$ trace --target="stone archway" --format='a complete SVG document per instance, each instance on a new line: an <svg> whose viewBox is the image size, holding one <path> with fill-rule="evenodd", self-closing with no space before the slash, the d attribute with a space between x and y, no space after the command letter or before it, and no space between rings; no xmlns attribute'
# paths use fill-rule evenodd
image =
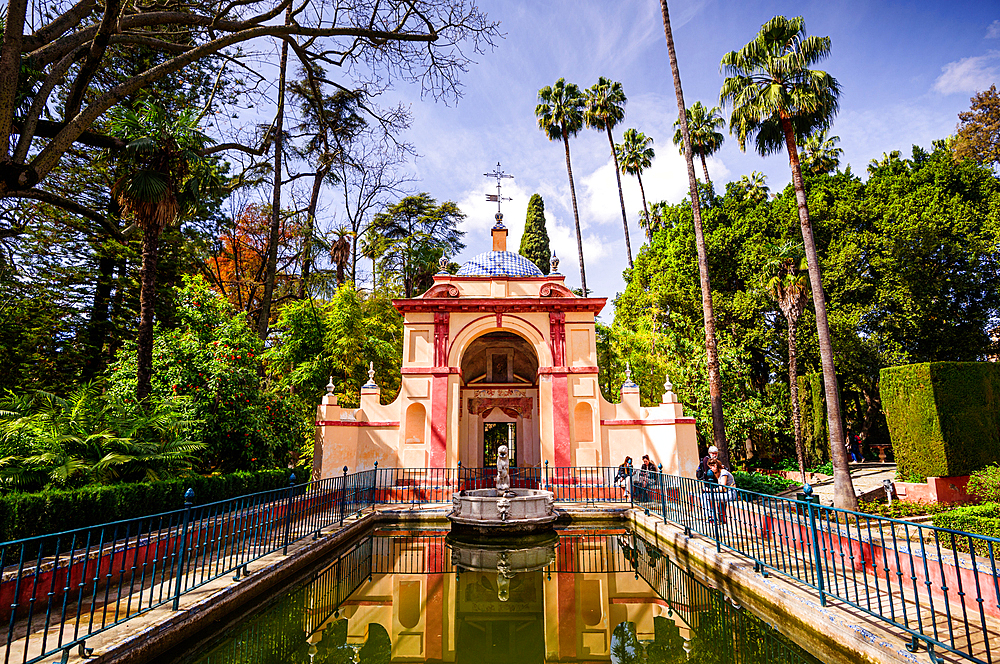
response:
<svg viewBox="0 0 1000 664"><path fill-rule="evenodd" d="M475 338L466 346L460 360L461 373L460 398L460 428L458 445L459 459L465 467L482 467L496 453L494 448L486 449L500 425L510 426L510 439L515 443L514 460L518 467L537 467L541 465L538 374L539 360L534 345L515 331L494 329Z"/></svg>

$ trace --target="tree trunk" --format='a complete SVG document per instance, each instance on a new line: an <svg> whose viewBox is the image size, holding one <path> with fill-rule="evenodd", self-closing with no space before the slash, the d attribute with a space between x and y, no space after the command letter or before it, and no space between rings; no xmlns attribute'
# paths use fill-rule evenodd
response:
<svg viewBox="0 0 1000 664"><path fill-rule="evenodd" d="M858 505L850 473L844 435L834 357L830 335L819 261L811 225L793 128L789 118L783 116L782 123L790 164L812 291L824 383L832 461L834 473L834 505L840 509L856 510Z"/></svg>
<svg viewBox="0 0 1000 664"><path fill-rule="evenodd" d="M151 391L151 383L154 315L155 311L156 278L160 229L150 226L143 229L140 305L140 320L137 338L137 378L136 399L141 403L146 401Z"/></svg>
<svg viewBox="0 0 1000 664"><path fill-rule="evenodd" d="M283 124L288 46L288 42L283 40L280 59L278 87L277 108L275 127L272 206L263 294L258 320L258 336L265 341L268 335L270 314L276 275L277 254L280 232L283 137ZM292 7L290 4L285 19L286 26L290 23Z"/></svg>
<svg viewBox="0 0 1000 664"><path fill-rule="evenodd" d="M566 163L569 179L573 208L576 238L578 247L578 257L580 270L582 291L584 298L588 296L588 290L586 282L584 259L582 247L582 239L579 218L577 201L571 165L568 137L564 131L563 134Z"/></svg>
<svg viewBox="0 0 1000 664"><path fill-rule="evenodd" d="M0 54L0 164L9 165L12 122L16 110L18 86L20 79L21 50L28 0L12 0L8 3L5 19L5 31ZM15 174L0 172L0 180Z"/></svg>
<svg viewBox="0 0 1000 664"><path fill-rule="evenodd" d="M706 184L711 188L712 185L707 167L706 159L704 154L700 154L700 158L705 178Z"/></svg>
<svg viewBox="0 0 1000 664"><path fill-rule="evenodd" d="M307 216L307 223L305 231L305 241L303 247L303 255L298 297L302 300L306 295L306 286L312 266L312 248L315 229L315 218L322 181L327 172L327 168L318 168L315 174Z"/></svg>
<svg viewBox="0 0 1000 664"><path fill-rule="evenodd" d="M796 331L797 321L790 315L786 315L788 330L789 376L794 439L803 485L806 484L805 455L801 429L800 407L798 394L797 377L797 352Z"/></svg>
<svg viewBox="0 0 1000 664"><path fill-rule="evenodd" d="M650 217L648 209L648 205L645 197L643 184L641 178L641 172L636 174L640 189L645 217L647 238L651 240L652 231L651 233Z"/></svg>
<svg viewBox="0 0 1000 664"><path fill-rule="evenodd" d="M611 152L614 162L615 171L621 207L625 240L628 260L629 268L633 268L633 261L630 243L629 229L627 223L627 217L620 176L619 164L616 153L612 134L610 126L606 125L609 142L611 146Z"/></svg>
<svg viewBox="0 0 1000 664"><path fill-rule="evenodd" d="M716 345L715 326L712 297L699 199L686 111L674 44L670 26L668 8L666 0L660 0L661 11L679 113L679 117L684 144L684 154L687 168L697 248L705 332L713 429L713 441L719 452L719 458L727 468L731 468L723 415L722 390L722 382Z"/></svg>
<svg viewBox="0 0 1000 664"><path fill-rule="evenodd" d="M90 319L87 328L87 353L81 377L84 382L89 382L99 373L103 371L103 348L108 326L113 282L113 274L116 263L111 241L109 241L99 248L98 271L93 298Z"/></svg>

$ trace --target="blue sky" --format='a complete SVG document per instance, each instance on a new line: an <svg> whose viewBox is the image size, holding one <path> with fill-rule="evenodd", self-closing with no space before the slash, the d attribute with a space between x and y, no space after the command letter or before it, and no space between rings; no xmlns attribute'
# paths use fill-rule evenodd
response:
<svg viewBox="0 0 1000 664"><path fill-rule="evenodd" d="M417 88L400 86L387 97L409 104L414 123L406 135L420 155L414 162L414 190L427 191L439 200L455 200L469 216L464 225L468 247L458 260L488 249L494 205L484 201L492 183L482 175L499 162L516 178L504 192L514 198L504 209L514 251L520 238L528 196L537 191L545 200L549 234L570 286L579 286L571 203L562 145L548 141L537 127L533 112L538 89L563 77L585 89L604 76L621 82L629 99L625 123L615 131L617 141L626 127L634 127L654 138L658 158L643 179L648 200L681 201L688 188L682 160L670 141L677 112L657 0L511 2L492 0L480 4L506 35L494 51L481 54L463 77L464 97L455 105L420 98ZM958 112L968 108L970 95L1000 79L1000 5L990 2L741 2L687 0L669 3L686 102L716 105L723 78L718 68L722 55L749 42L764 21L777 14L804 16L808 34L832 37L832 56L820 66L835 76L842 86L841 110L832 130L854 171L863 174L868 161L896 148L908 154L912 144L926 145L954 132ZM622 270L627 266L616 185L606 135L589 129L571 141L589 285L594 295L612 298L623 289ZM729 135L722 149L708 164L717 188L754 170L764 171L773 192L790 181L786 157L743 154ZM642 203L634 178L623 177L634 254L645 238L635 222ZM611 318L610 305L602 318Z"/></svg>

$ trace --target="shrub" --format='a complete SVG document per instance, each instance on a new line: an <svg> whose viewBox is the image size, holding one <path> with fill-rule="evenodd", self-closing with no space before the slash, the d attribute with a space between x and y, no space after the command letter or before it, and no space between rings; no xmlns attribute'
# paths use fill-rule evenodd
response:
<svg viewBox="0 0 1000 664"><path fill-rule="evenodd" d="M1000 460L1000 364L984 362L933 362L885 368L880 372L880 392L900 476L914 478L961 476Z"/></svg>
<svg viewBox="0 0 1000 664"><path fill-rule="evenodd" d="M931 522L936 526L1000 539L1000 503L987 503L980 505L961 507L953 510L934 515ZM972 548L980 555L988 555L990 547L986 541L972 540ZM954 543L956 549L968 552L969 546L969 540L958 537ZM995 556L1000 551L1000 545L993 543L993 552ZM942 543L947 539L951 538L942 538Z"/></svg>
<svg viewBox="0 0 1000 664"><path fill-rule="evenodd" d="M972 494L984 502L993 502L1000 503L1000 464L993 464L971 474L967 488L968 493Z"/></svg>
<svg viewBox="0 0 1000 664"><path fill-rule="evenodd" d="M800 412L800 417L805 455L805 462L807 466L821 464L830 459L828 428L823 376L821 372L816 372L798 377Z"/></svg>
<svg viewBox="0 0 1000 664"><path fill-rule="evenodd" d="M209 477L194 477L147 483L127 483L105 486L90 486L75 490L53 490L35 493L12 492L0 496L0 541L8 541L155 514L183 508L186 488L192 488L195 493L195 504L199 505L223 500L242 495L281 488L288 486L290 470L271 470L255 473L245 472ZM307 477L297 477L298 482L305 481Z"/></svg>
<svg viewBox="0 0 1000 664"><path fill-rule="evenodd" d="M797 486L799 483L792 480L785 479L781 477L754 472L749 473L736 470L733 474L737 487L741 489L763 494L774 495L782 492L793 486Z"/></svg>
<svg viewBox="0 0 1000 664"><path fill-rule="evenodd" d="M860 501L858 511L862 513L899 519L909 517L937 514L955 509L957 505L949 503L937 503L909 502L894 500L891 505L873 501Z"/></svg>

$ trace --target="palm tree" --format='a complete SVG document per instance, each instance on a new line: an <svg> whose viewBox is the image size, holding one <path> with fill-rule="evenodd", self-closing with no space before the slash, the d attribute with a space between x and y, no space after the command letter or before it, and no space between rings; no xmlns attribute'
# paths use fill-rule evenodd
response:
<svg viewBox="0 0 1000 664"><path fill-rule="evenodd" d="M730 468L729 452L726 438L723 411L721 374L716 344L715 323L709 273L697 181L694 168L692 143L687 121L687 114L669 18L667 0L659 0L676 98L681 132L688 175L690 195L698 259L706 344L707 362L713 429L713 441L719 452L719 457L723 464Z"/></svg>
<svg viewBox="0 0 1000 664"><path fill-rule="evenodd" d="M753 171L750 176L743 175L736 184L744 191L744 200L749 200L758 203L766 200L769 194L769 189L766 184L766 175L759 171Z"/></svg>
<svg viewBox="0 0 1000 664"><path fill-rule="evenodd" d="M569 145L569 137L576 135L583 126L585 99L577 85L565 82L565 78L561 78L552 86L547 86L539 90L538 96L539 102L535 110L539 128L545 132L549 140L563 140L566 163L570 186L574 217L582 291L585 298L588 294L582 246L582 241L577 202L571 164Z"/></svg>
<svg viewBox="0 0 1000 664"><path fill-rule="evenodd" d="M648 207L641 178L642 172L651 167L651 163L655 156L655 152L652 146L654 140L633 128L629 128L624 133L622 143L614 146L616 155L616 162L621 172L636 176L640 187L645 220L643 226L647 231L647 238L651 239Z"/></svg>
<svg viewBox="0 0 1000 664"><path fill-rule="evenodd" d="M752 138L759 153L764 156L786 149L789 158L814 304L826 399L835 486L835 506L846 509L856 509L857 503L849 471L834 359L819 261L809 216L796 139L827 127L838 110L839 84L829 73L808 68L830 54L830 37L806 37L803 18L778 16L764 24L756 37L740 50L727 53L720 63L727 76L721 91L722 104L731 106L730 131L736 133L741 149L745 150L747 141Z"/></svg>
<svg viewBox="0 0 1000 664"><path fill-rule="evenodd" d="M765 284L765 289L778 305L786 319L788 330L789 380L794 438L803 484L805 483L805 456L801 430L797 377L797 355L796 332L798 320L804 311L808 300L808 269L799 243L787 242L771 249L771 257L762 273Z"/></svg>
<svg viewBox="0 0 1000 664"><path fill-rule="evenodd" d="M827 129L823 129L808 136L803 143L803 153L801 159L802 166L808 171L815 175L831 173L839 167L841 157L844 150L834 145L841 140L839 136L827 137Z"/></svg>
<svg viewBox="0 0 1000 664"><path fill-rule="evenodd" d="M330 246L330 253L331 259L335 265L337 286L341 286L344 282L346 277L345 273L345 269L351 257L351 246L350 239L354 233L350 230L342 225L332 231L336 239Z"/></svg>
<svg viewBox="0 0 1000 664"><path fill-rule="evenodd" d="M599 77L599 81L585 92L586 109L584 115L585 124L593 129L606 131L615 165L615 173L618 187L629 268L633 267L633 263L625 205L620 177L618 158L616 152L616 148L611 131L624 119L625 112L624 107L627 101L620 82L613 82L603 77Z"/></svg>
<svg viewBox="0 0 1000 664"><path fill-rule="evenodd" d="M121 107L111 115L110 133L128 142L118 163L119 175L112 188L112 194L117 200L124 215L132 216L142 231L142 258L140 300L140 320L137 337L137 399L142 402L149 395L152 364L153 330L158 251L158 242L162 231L180 216L195 210L201 197L210 190L222 187L213 161L202 158L200 153L212 140L198 130L198 115L196 109L186 109L173 116L150 100L139 105L135 110Z"/></svg>
<svg viewBox="0 0 1000 664"><path fill-rule="evenodd" d="M700 156L706 182L711 187L711 181L707 167L706 158L719 150L724 140L724 135L717 130L724 128L726 122L721 116L719 106L708 109L699 101L686 110L686 115L693 154ZM673 124L677 129L673 138L673 143L679 147L683 155L683 139L679 119Z"/></svg>

